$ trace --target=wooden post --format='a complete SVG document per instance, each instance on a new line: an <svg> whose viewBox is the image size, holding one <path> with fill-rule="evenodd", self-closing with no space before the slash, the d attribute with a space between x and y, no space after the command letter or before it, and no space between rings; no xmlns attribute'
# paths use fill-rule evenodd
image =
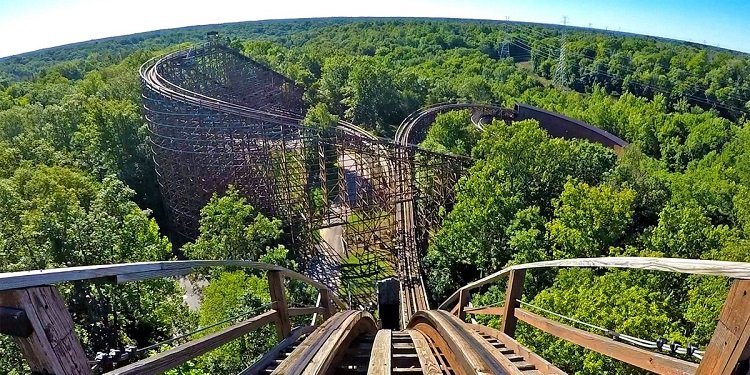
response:
<svg viewBox="0 0 750 375"><path fill-rule="evenodd" d="M515 332L517 320L515 316L515 309L519 303L515 301L521 298L525 274L525 269L519 269L517 270L511 270L510 273L507 285L505 299L505 303L503 307L503 319L501 329L501 331L509 336L513 337Z"/></svg>
<svg viewBox="0 0 750 375"><path fill-rule="evenodd" d="M465 308L468 304L470 299L470 294L469 290L462 289L459 291L459 295L456 315L461 321L465 321L466 315Z"/></svg>
<svg viewBox="0 0 750 375"><path fill-rule="evenodd" d="M15 337L32 372L54 374L59 375L88 374L92 373L82 346L75 333L72 319L62 298L56 288L51 286L41 286L22 289L16 289L0 291L0 306L23 309L34 331L27 337Z"/></svg>
<svg viewBox="0 0 750 375"><path fill-rule="evenodd" d="M268 271L269 290L273 307L277 312L278 316L278 320L276 325L279 338L279 340L282 340L291 334L291 325L285 293L285 290L283 282L284 278L280 271Z"/></svg>
<svg viewBox="0 0 750 375"><path fill-rule="evenodd" d="M320 296L321 300L321 305L324 309L323 316L323 321L329 319L334 313L334 304L332 304L328 289L319 289Z"/></svg>
<svg viewBox="0 0 750 375"><path fill-rule="evenodd" d="M697 371L696 375L717 374L732 374L738 362L747 359L750 354L750 280L735 280L731 287L719 318L716 328Z"/></svg>

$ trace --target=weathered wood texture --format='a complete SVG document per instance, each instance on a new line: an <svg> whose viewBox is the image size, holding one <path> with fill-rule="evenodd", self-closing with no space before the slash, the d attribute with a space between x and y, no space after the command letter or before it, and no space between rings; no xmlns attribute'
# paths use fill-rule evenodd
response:
<svg viewBox="0 0 750 375"><path fill-rule="evenodd" d="M442 375L443 373L438 362L437 361L424 334L416 330L410 329L407 331L411 338L413 343L424 375Z"/></svg>
<svg viewBox="0 0 750 375"><path fill-rule="evenodd" d="M24 338L16 338L16 342L20 345L23 354L33 372L62 375L73 374L90 374L91 372L85 353L75 333L71 317L61 296L55 287L49 286L42 286L15 290L0 291L0 306L11 307L24 310L33 329L32 335Z"/></svg>
<svg viewBox="0 0 750 375"><path fill-rule="evenodd" d="M522 295L525 275L525 269L520 269L516 270L511 270L506 289L502 324L501 327L501 331L512 338L515 332L517 319L514 312L518 304L517 299L520 299Z"/></svg>
<svg viewBox="0 0 750 375"><path fill-rule="evenodd" d="M475 337L473 332L469 331L466 324L461 321L455 316L443 311L421 311L416 313L409 323L408 328L415 329L423 333L438 344L448 359L451 367L456 374L499 374L506 373L505 367L498 361L490 350L482 345L480 341Z"/></svg>
<svg viewBox="0 0 750 375"><path fill-rule="evenodd" d="M279 271L268 271L267 276L269 284L269 291L273 307L277 312L278 319L276 323L276 326L279 342L291 334L291 324L289 315L285 290L283 274Z"/></svg>
<svg viewBox="0 0 750 375"><path fill-rule="evenodd" d="M293 330L290 336L284 339L265 354L257 361L237 375L258 375L265 369L272 364L281 353L285 349L296 342L303 335L313 332L316 327L312 326L305 326Z"/></svg>
<svg viewBox="0 0 750 375"><path fill-rule="evenodd" d="M256 262L236 260L190 260L188 261L169 261L132 263L105 265L84 266L4 273L0 274L0 291L5 290L47 285L79 280L98 279L104 278L119 282L142 280L186 274L196 269L207 267L234 267L247 268L270 271L280 271L285 277L302 281L319 289L329 289L325 285L299 273L274 265ZM330 296L339 307L345 308L346 304L331 291Z"/></svg>
<svg viewBox="0 0 750 375"><path fill-rule="evenodd" d="M318 307L310 306L311 307L306 307L288 308L288 314L290 317L306 315L321 314L325 311L322 307Z"/></svg>
<svg viewBox="0 0 750 375"><path fill-rule="evenodd" d="M668 258L640 257L604 257L602 258L583 258L546 261L516 265L504 269L468 284L455 292L438 307L445 310L458 298L460 290L471 290L496 281L506 276L511 270L563 267L584 267L619 268L660 271L704 275L721 276L740 279L750 279L750 263L707 260Z"/></svg>
<svg viewBox="0 0 750 375"><path fill-rule="evenodd" d="M298 374L326 374L331 368L346 352L346 348L353 339L363 332L369 332L373 333L377 331L376 323L368 312L348 310L340 312L326 321L308 337L274 370L273 374L293 375Z"/></svg>
<svg viewBox="0 0 750 375"><path fill-rule="evenodd" d="M321 303L320 306L324 309L323 316L324 320L329 319L335 312L335 306L331 302L331 296L330 298L329 290L324 288L325 289L319 289Z"/></svg>
<svg viewBox="0 0 750 375"><path fill-rule="evenodd" d="M491 307L481 307L469 308L465 309L466 314L483 315L492 315L503 316L505 310L505 306L495 306Z"/></svg>
<svg viewBox="0 0 750 375"><path fill-rule="evenodd" d="M378 331L378 332L373 343L367 375L390 375L392 366L391 361L392 356L391 347L392 331L387 329L383 329Z"/></svg>
<svg viewBox="0 0 750 375"><path fill-rule="evenodd" d="M527 323L536 328L585 348L649 371L659 374L682 375L695 373L698 367L696 364L639 348L615 341L609 338L601 336L556 322L522 309L515 309L515 316L522 321Z"/></svg>
<svg viewBox="0 0 750 375"><path fill-rule="evenodd" d="M199 356L257 329L278 319L277 313L274 309L260 315L236 324L209 335L200 338L178 346L166 351L108 373L106 375L115 375L158 374L178 366L189 360Z"/></svg>
<svg viewBox="0 0 750 375"><path fill-rule="evenodd" d="M488 335L495 338L508 348L512 350L517 354L523 357L528 362L534 365L536 369L544 374L552 374L565 375L566 373L553 365L545 359L524 347L514 339L498 330L484 326L475 324L471 324L470 327L480 333Z"/></svg>
<svg viewBox="0 0 750 375"><path fill-rule="evenodd" d="M750 346L750 280L735 280L732 285L723 308L716 328L707 348L703 359L698 369L697 373L702 375L707 374L731 374L739 361L747 359Z"/></svg>
<svg viewBox="0 0 750 375"><path fill-rule="evenodd" d="M462 321L465 321L466 317L465 309L470 301L470 290L463 290L459 292L459 298L457 306L458 309L455 315Z"/></svg>

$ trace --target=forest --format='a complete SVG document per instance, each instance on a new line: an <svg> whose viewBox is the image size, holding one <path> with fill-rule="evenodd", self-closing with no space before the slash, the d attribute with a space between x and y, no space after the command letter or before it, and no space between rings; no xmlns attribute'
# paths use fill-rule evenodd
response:
<svg viewBox="0 0 750 375"><path fill-rule="evenodd" d="M496 121L479 133L460 111L439 116L421 146L440 152L469 156L476 161L456 187L456 203L430 241L423 265L431 300L438 303L462 285L512 264L563 258L610 256L651 256L750 262L750 56L742 53L642 36L511 22L429 19L331 19L250 22L159 31L76 44L0 59L0 272L96 264L176 259L235 259L256 260L299 268L282 240L284 228L278 219L262 215L234 190L213 198L201 211L200 236L185 244L171 242L148 142L149 132L140 110L139 66L151 58L202 40L207 30L218 30L233 48L295 80L304 89L311 123L341 118L363 126L380 136L391 137L404 116L425 105L450 101L491 103L511 107L518 101L577 118L615 134L632 144L619 155L597 144L552 138L532 120L508 125ZM727 279L638 271L552 270L532 272L527 278L523 300L570 317L638 337L707 345L728 290ZM183 299L185 285L169 279L128 284L68 283L62 289L88 355L128 345L161 349L173 344L168 338L264 307L270 300L264 275L228 269L205 271L201 307L189 310ZM638 374L642 371L519 324L516 339L567 372L579 374ZM173 370L171 374L220 374L239 372L274 344L272 329L251 334ZM26 374L19 349L5 336L0 336L0 374ZM479 306L503 302L504 284L474 294L473 303ZM294 302L309 302L315 294L300 286L289 295Z"/></svg>

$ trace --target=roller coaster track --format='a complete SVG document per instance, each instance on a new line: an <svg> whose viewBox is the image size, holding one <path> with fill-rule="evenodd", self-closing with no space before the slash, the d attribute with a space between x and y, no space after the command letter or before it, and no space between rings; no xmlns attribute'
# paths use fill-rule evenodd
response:
<svg viewBox="0 0 750 375"><path fill-rule="evenodd" d="M299 144L312 141L319 153L319 163L347 163L347 159L369 150L359 176L351 181L367 186L380 177L396 178L397 182L385 185L397 199L372 199L378 204L358 208L383 210L383 201L394 206L395 232L394 247L400 299L400 330L381 329L374 316L337 295L336 286L313 275L304 275L278 266L241 260L175 261L75 267L0 274L0 317L16 323L0 325L0 333L16 336L33 372L69 374L89 373L89 364L55 284L87 281L124 283L186 274L209 267L247 268L267 272L271 302L268 311L144 359L112 353L109 361L94 361L109 374L148 374L165 372L265 325L275 325L279 343L240 374L432 374L512 374L516 375L565 374L562 370L513 339L517 321L582 347L659 374L729 374L750 355L750 265L745 263L681 259L631 258L572 259L515 265L460 288L435 310L430 309L419 260L426 238L418 208L425 203L417 181L418 169L432 164L419 164L419 156L438 159L442 155L418 149L437 114L458 110L470 110L472 123L480 129L492 118L509 122L535 117L542 127L558 137L585 138L618 149L627 143L604 131L572 119L521 104L512 109L474 103L441 103L423 108L409 115L399 126L393 142L377 138L358 126L341 120L334 128L350 146L323 143L328 135L321 132L306 138L299 135L311 130L303 126L303 109L298 91L284 77L220 45L211 46L180 51L146 63L140 71L144 87L144 112L151 126L153 150L166 149L186 158L195 153L204 159L177 160L177 166L194 161L210 166L236 162L239 153L242 168L230 171L247 173L274 161L268 156L281 149L282 183L289 185L290 178L310 178L307 172L295 175L286 168L295 153L304 162L307 150ZM660 345L652 348L648 341L606 330L612 337L599 336L535 313L529 303L522 300L525 271L561 267L622 268L735 278L720 317L716 333L705 350L672 348L672 353L703 358L701 365L665 354ZM468 304L472 290L507 278L504 305L473 307ZM284 279L296 279L319 291L317 306L289 306ZM234 89L228 84L253 85L252 79L220 80L234 74L273 82L247 98L242 88ZM467 318L480 315L498 316L503 322L498 329L479 325ZM193 71L184 67L219 50L229 61L203 60L204 71ZM161 155L156 167L165 173L176 167ZM311 324L293 327L293 317L312 315ZM200 173L188 176L192 185L208 181ZM451 156L450 162L469 163L471 159ZM180 75L185 85L176 84L168 75ZM326 156L325 147L342 146ZM348 181L339 195L349 196ZM189 228L189 223L176 221L178 228ZM237 71L220 72L233 64ZM301 219L314 220L310 211ZM281 192L289 199L290 186ZM229 148L229 158L219 150ZM231 182L243 182L233 174Z"/></svg>

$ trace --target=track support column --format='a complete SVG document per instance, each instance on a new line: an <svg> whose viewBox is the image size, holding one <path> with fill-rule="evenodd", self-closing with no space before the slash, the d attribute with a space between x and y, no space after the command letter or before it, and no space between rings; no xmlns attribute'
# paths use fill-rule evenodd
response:
<svg viewBox="0 0 750 375"><path fill-rule="evenodd" d="M22 289L7 290L0 292L0 306L23 310L32 330L26 337L14 337L33 373L64 375L85 374L92 374L87 358L79 340L75 333L72 318L58 290L52 286L41 286Z"/></svg>
<svg viewBox="0 0 750 375"><path fill-rule="evenodd" d="M515 316L515 310L518 305L517 299L520 299L523 291L523 285L525 274L525 270L521 269L516 270L511 270L510 273L507 285L505 297L505 303L503 307L503 319L501 329L501 331L509 336L513 337L516 329L517 319Z"/></svg>
<svg viewBox="0 0 750 375"><path fill-rule="evenodd" d="M747 360L750 356L750 280L734 280L720 315L716 328L696 373L698 375L718 374L725 375L734 374L739 361Z"/></svg>
<svg viewBox="0 0 750 375"><path fill-rule="evenodd" d="M269 288L273 309L277 311L278 318L276 326L279 339L280 341L291 335L291 325L285 293L285 289L283 283L284 277L280 271L268 271L267 275L269 283Z"/></svg>

